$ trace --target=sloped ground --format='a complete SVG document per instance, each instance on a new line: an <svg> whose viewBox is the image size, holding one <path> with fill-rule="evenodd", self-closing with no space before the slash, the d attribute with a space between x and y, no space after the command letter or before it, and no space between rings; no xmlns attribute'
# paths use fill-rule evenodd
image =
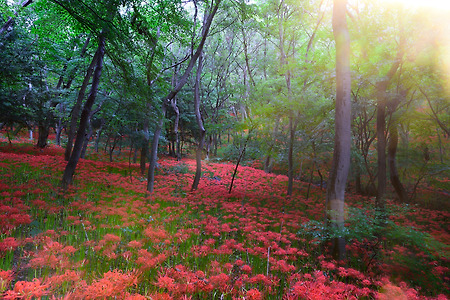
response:
<svg viewBox="0 0 450 300"><path fill-rule="evenodd" d="M296 192L290 200L284 196L288 178L248 167L240 167L232 192L228 192L234 165L204 162L203 174L198 191L190 192L196 161L185 159L181 163L169 158L160 159L154 195L145 194L146 181L138 175L138 164L81 160L75 176L75 187L64 193L57 188L65 165L62 148L52 146L42 151L35 149L25 140L18 140L11 146L4 140L0 140L0 256L0 291L5 299L28 299L41 297L55 299L323 299L373 298L378 299L446 299L449 294L449 213L422 209L412 206L389 204L390 221L386 227L381 228L374 224L374 212L369 199L348 194L348 257L346 263L333 261L327 254L322 228L325 201L323 190L315 187L309 200L303 196L306 184L296 182Z"/></svg>

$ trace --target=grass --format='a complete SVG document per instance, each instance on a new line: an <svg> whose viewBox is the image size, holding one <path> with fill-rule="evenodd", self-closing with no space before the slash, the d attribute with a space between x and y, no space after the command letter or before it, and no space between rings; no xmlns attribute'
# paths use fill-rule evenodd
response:
<svg viewBox="0 0 450 300"><path fill-rule="evenodd" d="M160 158L154 194L148 197L145 191L146 182L138 177L140 165L87 160L80 161L75 178L75 185L65 194L57 188L64 166L63 149L53 146L39 151L23 140L10 146L5 139L0 146L0 256L0 291L5 299L31 298L56 299L295 299L315 298L346 299L353 297L364 299L405 297L409 299L446 298L449 294L448 212L389 203L390 218L387 227L379 228L373 221L373 206L370 200L349 193L346 200L350 208L347 229L347 261L334 262L327 252L327 242L321 230L324 207L323 189L314 187L308 200L303 194L307 184L296 182L297 189L291 199L285 196L287 177L270 174L248 167L240 167L232 194L227 194L234 165L221 163L204 164L203 176L198 191L190 192L195 166L194 160L185 159L181 163L169 158Z"/></svg>

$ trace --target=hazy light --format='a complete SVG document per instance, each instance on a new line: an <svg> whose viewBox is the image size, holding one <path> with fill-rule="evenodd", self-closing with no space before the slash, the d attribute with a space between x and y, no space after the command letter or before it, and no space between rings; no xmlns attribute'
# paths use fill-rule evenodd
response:
<svg viewBox="0 0 450 300"><path fill-rule="evenodd" d="M423 8L430 8L438 10L446 10L450 11L450 1L448 0L373 0L383 2L389 4L396 4L400 3L401 4L407 8L414 8L418 9Z"/></svg>

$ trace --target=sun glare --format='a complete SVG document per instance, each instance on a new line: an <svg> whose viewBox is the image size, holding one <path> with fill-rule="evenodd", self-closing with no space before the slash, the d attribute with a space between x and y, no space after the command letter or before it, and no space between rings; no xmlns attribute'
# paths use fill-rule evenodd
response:
<svg viewBox="0 0 450 300"><path fill-rule="evenodd" d="M403 4L406 8L414 8L418 9L429 8L438 10L443 11L441 10L446 10L450 11L450 1L448 0L377 0L387 3L393 3L391 4L399 3Z"/></svg>

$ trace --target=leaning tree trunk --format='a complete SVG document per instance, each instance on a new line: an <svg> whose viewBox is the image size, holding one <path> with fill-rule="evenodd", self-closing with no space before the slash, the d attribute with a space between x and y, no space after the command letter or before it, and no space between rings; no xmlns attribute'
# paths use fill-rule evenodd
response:
<svg viewBox="0 0 450 300"><path fill-rule="evenodd" d="M200 111L200 101L201 103L200 94L200 84L203 61L203 57L201 53L198 59L197 75L196 76L194 90L194 97L195 101L194 102L196 119L199 130L198 145L196 153L196 171L193 183L191 189L191 191L197 190L201 175L201 160L205 135L206 131L203 124L202 117Z"/></svg>
<svg viewBox="0 0 450 300"><path fill-rule="evenodd" d="M85 138L83 144L81 152L80 157L84 159L86 154L90 139L92 138L94 132L92 126L90 118L89 118L87 126L87 134L85 134Z"/></svg>
<svg viewBox="0 0 450 300"><path fill-rule="evenodd" d="M79 160L85 136L87 124L93 104L94 104L97 93L101 75L103 64L103 59L105 51L105 38L102 33L99 38L99 45L91 65L95 65L95 70L93 75L93 79L90 93L84 106L81 115L79 127L77 132L76 141L67 164L65 168L62 180L61 185L63 189L67 189L68 186L72 184L74 174L77 164Z"/></svg>
<svg viewBox="0 0 450 300"><path fill-rule="evenodd" d="M344 228L344 216L345 190L350 164L351 126L351 87L350 64L350 40L346 18L346 8L347 0L334 0L332 21L334 38L336 43L336 94L335 117L335 131L333 161L327 188L326 204L327 214L327 225L335 228L342 232ZM334 257L338 259L345 259L345 238L341 236L332 239L333 246L332 249Z"/></svg>
<svg viewBox="0 0 450 300"><path fill-rule="evenodd" d="M97 50L87 71L79 92L78 95L77 100L72 110L71 114L71 118L68 133L67 131L68 139L64 156L66 161L68 161L71 155L73 145L73 141L75 134L75 130L80 111L85 94L88 85L91 77L94 71L95 66L99 59L98 56L98 50ZM103 60L103 57L100 59ZM92 87L91 90L92 92Z"/></svg>

